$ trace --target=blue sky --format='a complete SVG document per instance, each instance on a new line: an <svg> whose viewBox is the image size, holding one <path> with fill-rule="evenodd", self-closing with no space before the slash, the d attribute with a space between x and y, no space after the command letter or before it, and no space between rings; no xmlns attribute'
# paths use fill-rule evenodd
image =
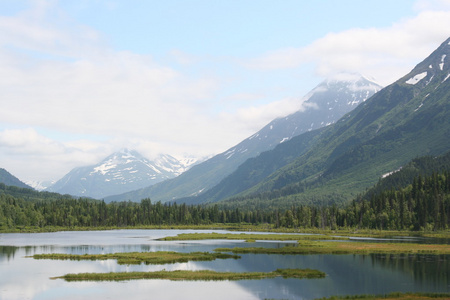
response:
<svg viewBox="0 0 450 300"><path fill-rule="evenodd" d="M213 1L209 0L163 1L38 1L4 0L0 3L0 140L0 165L23 180L58 180L74 167L96 163L114 151L124 147L133 148L150 158L158 154L205 156L222 152L254 133L274 118L285 116L302 108L302 97L324 79L342 72L360 73L373 78L382 85L388 85L408 72L450 35L450 0L389 1L385 0L257 1L244 0Z"/></svg>

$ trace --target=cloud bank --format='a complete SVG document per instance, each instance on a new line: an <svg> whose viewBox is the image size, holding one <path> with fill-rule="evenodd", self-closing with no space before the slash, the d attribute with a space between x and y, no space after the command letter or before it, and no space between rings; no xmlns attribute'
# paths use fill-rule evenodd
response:
<svg viewBox="0 0 450 300"><path fill-rule="evenodd" d="M322 78L344 72L359 73L372 76L380 83L386 85L404 75L450 35L450 1L421 1L414 3L416 14L383 28L354 28L339 32L331 32L302 47L289 47L261 53L253 57L217 57L211 54L206 57L174 49L163 59L152 56L114 49L102 33L71 18L55 2L37 1L29 9L10 16L0 16L0 123L0 165L24 180L38 180L59 179L74 167L93 164L121 147L133 148L150 158L159 153L178 155L185 153L203 156L224 151L261 128L273 119L290 114L302 108L302 95L295 92L278 92L275 81L273 87L267 87L273 78L281 78L313 70L314 74L302 76Z"/></svg>

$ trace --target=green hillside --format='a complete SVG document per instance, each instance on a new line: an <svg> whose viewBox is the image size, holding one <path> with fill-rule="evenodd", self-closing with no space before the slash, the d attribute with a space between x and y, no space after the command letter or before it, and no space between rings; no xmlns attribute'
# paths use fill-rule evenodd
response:
<svg viewBox="0 0 450 300"><path fill-rule="evenodd" d="M219 191L224 190L220 185L226 186L227 182L235 182L234 191L241 190L236 196L240 199L268 197L273 203L269 206L287 205L293 203L315 203L346 202L377 182L382 175L398 169L414 158L425 155L440 155L450 150L450 82L449 78L450 70L449 64L441 64L442 57L450 57L450 38L426 59L405 76L379 92L348 114L335 124L327 127L314 140L314 144L304 153L300 150L297 158L249 188L245 185L257 170L250 166L245 170L241 169L231 175L213 190ZM269 165L278 158L276 149L257 158L253 165L263 164L258 168L263 170L265 164ZM300 139L306 139L303 134L281 145L276 148L297 147ZM423 79L414 84L410 83L412 78L421 74L426 74ZM225 199L211 194L209 201Z"/></svg>
<svg viewBox="0 0 450 300"><path fill-rule="evenodd" d="M260 194L261 198L235 199L238 204L246 203L245 209L237 208L232 201L211 205L185 205L154 203L149 199L144 199L139 203L134 202L106 203L102 201L82 198L76 199L66 195L34 191L29 189L0 185L0 232L21 231L40 231L97 228L111 228L135 226L171 226L213 226L218 223L222 226L261 225L265 228L341 229L346 230L368 229L409 230L425 232L448 230L450 223L450 151L446 155L438 157L424 157L416 158L399 171L382 179L371 189L342 206L332 205L323 206L295 204L285 207L286 201L274 207L265 204L268 195Z"/></svg>
<svg viewBox="0 0 450 300"><path fill-rule="evenodd" d="M10 173L6 170L2 168L0 168L0 183L7 185L15 186L23 188L30 188L31 190L31 187L21 181L16 177Z"/></svg>

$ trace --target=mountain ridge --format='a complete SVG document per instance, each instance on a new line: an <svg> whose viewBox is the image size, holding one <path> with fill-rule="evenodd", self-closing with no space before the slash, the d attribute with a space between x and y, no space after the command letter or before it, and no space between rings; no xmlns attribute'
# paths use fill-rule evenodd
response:
<svg viewBox="0 0 450 300"><path fill-rule="evenodd" d="M231 148L192 168L174 179L168 180L143 189L119 195L111 196L104 199L108 201L118 201L127 200L138 201L143 198L151 198L157 201L168 201L185 197L198 195L217 185L220 181L234 171L248 159L254 157L267 150L272 149L278 145L285 142L302 133L326 126L338 120L341 115L350 110L380 89L379 85L358 74L350 74L345 78L325 80L306 95L302 103L306 103L300 110L288 116L273 120L256 133Z"/></svg>
<svg viewBox="0 0 450 300"><path fill-rule="evenodd" d="M378 93L346 115L333 125L328 127L321 133L316 145L289 164L277 170L257 184L235 196L248 197L281 188L287 189L294 186L298 186L299 182L308 183L310 191L306 193L295 193L283 199L291 201L315 197L332 198L332 193L340 193L345 200L354 196L353 192L374 184L382 174L395 170L417 156L442 154L450 149L450 100L450 70L448 60L450 53L450 39L448 39L423 61L416 66L412 71ZM320 183L327 182L328 188L324 188ZM294 139L302 139L301 135ZM290 146L288 142L283 146Z"/></svg>
<svg viewBox="0 0 450 300"><path fill-rule="evenodd" d="M99 199L117 193L124 192L148 186L164 180L175 177L187 170L196 161L192 159L187 159L184 161L179 160L172 156L162 154L151 161L144 157L136 151L125 148L110 155L97 164L89 166L75 168L51 186L44 190L48 191L69 194L76 196L90 197Z"/></svg>
<svg viewBox="0 0 450 300"><path fill-rule="evenodd" d="M0 183L2 183L8 186L14 186L22 188L34 189L32 187L23 182L19 179L13 175L5 169L4 168L0 168Z"/></svg>

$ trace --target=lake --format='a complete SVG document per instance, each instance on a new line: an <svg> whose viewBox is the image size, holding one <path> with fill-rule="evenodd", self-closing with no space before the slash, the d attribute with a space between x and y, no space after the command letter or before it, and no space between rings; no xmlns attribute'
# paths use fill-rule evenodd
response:
<svg viewBox="0 0 450 300"><path fill-rule="evenodd" d="M186 299L311 299L336 295L369 294L383 294L391 292L450 292L450 255L283 255L249 254L241 255L241 259L232 259L159 265L119 265L115 260L95 261L36 260L27 256L43 253L58 253L89 254L142 251L176 251L181 252L210 251L219 247L282 247L290 242L262 242L248 243L241 241L215 240L193 241L156 241L160 237L174 236L180 233L203 232L213 232L224 233L229 232L224 230L113 230L106 231L4 234L0 234L0 300L29 299ZM280 278L257 280L229 281L180 281L158 280L136 280L116 282L67 282L61 279L53 280L49 278L69 273L133 271L180 270L206 270L244 272L261 271L268 272L280 268L306 268L317 269L326 273L326 279L286 279Z"/></svg>

